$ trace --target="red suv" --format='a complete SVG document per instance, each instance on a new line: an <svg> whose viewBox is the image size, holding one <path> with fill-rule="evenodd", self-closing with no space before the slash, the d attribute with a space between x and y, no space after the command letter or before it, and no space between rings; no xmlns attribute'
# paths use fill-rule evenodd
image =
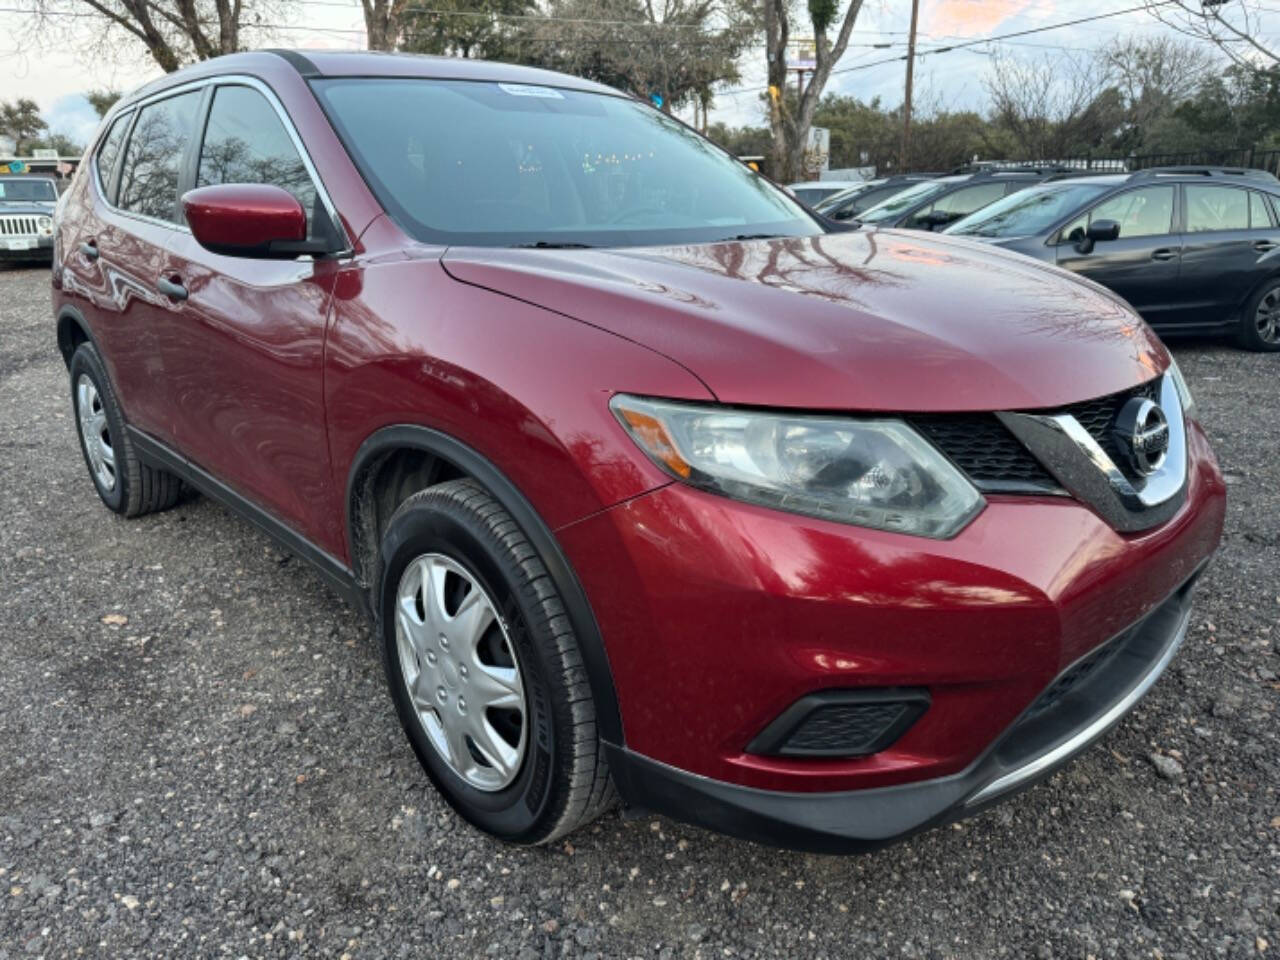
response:
<svg viewBox="0 0 1280 960"><path fill-rule="evenodd" d="M1221 537L1225 486L1172 358L1131 309L1100 287L1030 260L956 238L884 230L832 233L777 188L671 117L617 91L562 75L471 60L267 51L223 57L170 75L123 99L111 113L57 216L54 307L86 463L102 501L124 517L166 508L186 484L224 502L280 540L374 619L394 706L424 770L464 818L507 841L545 843L621 801L744 837L818 850L861 849L971 811L1046 774L1114 724L1156 680L1184 636L1193 585Z"/></svg>

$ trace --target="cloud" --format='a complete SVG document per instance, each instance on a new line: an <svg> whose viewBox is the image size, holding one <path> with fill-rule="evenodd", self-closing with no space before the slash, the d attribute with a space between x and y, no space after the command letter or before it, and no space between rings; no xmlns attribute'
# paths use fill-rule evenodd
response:
<svg viewBox="0 0 1280 960"><path fill-rule="evenodd" d="M83 94L69 94L58 98L49 109L43 111L42 115L49 127L49 133L61 133L80 145L85 145L90 141L99 123L99 118L97 113Z"/></svg>
<svg viewBox="0 0 1280 960"><path fill-rule="evenodd" d="M987 34L1008 20L1028 10L1027 0L926 0L921 17L921 32L939 35L970 37Z"/></svg>

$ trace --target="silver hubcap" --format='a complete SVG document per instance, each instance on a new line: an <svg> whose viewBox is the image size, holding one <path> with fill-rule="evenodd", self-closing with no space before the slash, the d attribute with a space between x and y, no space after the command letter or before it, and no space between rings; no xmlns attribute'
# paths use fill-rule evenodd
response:
<svg viewBox="0 0 1280 960"><path fill-rule="evenodd" d="M1260 302L1255 315L1255 322L1259 336L1264 342L1275 343L1280 335L1280 287L1267 293Z"/></svg>
<svg viewBox="0 0 1280 960"><path fill-rule="evenodd" d="M432 746L458 776L480 791L497 791L509 785L519 772L526 748L527 708L519 666L505 627L491 599L475 579L458 562L439 554L425 554L411 561L401 577L396 598L396 638L400 669L415 713Z"/></svg>
<svg viewBox="0 0 1280 960"><path fill-rule="evenodd" d="M76 391L77 416L83 446L87 454L95 480L104 491L109 492L114 490L116 483L116 459L101 398L95 385L88 375L82 373L77 380Z"/></svg>

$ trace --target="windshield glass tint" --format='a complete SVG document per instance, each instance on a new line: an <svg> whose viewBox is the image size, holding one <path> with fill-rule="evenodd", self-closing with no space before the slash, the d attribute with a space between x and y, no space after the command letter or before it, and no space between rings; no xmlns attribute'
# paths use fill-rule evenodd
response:
<svg viewBox="0 0 1280 960"><path fill-rule="evenodd" d="M52 182L46 179L33 179L24 180L18 179L6 179L0 180L0 202L57 201L57 195L56 190Z"/></svg>
<svg viewBox="0 0 1280 960"><path fill-rule="evenodd" d="M862 213L858 218L865 223L874 223L895 219L917 204L939 193L952 184L938 181L923 181L895 195Z"/></svg>
<svg viewBox="0 0 1280 960"><path fill-rule="evenodd" d="M993 203L951 226L945 233L989 237L1009 237L1033 235L1046 231L1055 223L1086 204L1109 188L1105 184L1071 184L1063 183L1020 191Z"/></svg>
<svg viewBox="0 0 1280 960"><path fill-rule="evenodd" d="M823 213L840 206L859 195L868 191L879 185L880 181L870 181L863 184L843 190L824 199L816 205L814 209Z"/></svg>
<svg viewBox="0 0 1280 960"><path fill-rule="evenodd" d="M408 233L426 242L486 245L538 244L607 246L712 241L746 235L815 235L822 230L792 199L721 150L663 113L624 97L521 84L417 79L348 78L316 81L314 87L354 159L384 207Z"/></svg>

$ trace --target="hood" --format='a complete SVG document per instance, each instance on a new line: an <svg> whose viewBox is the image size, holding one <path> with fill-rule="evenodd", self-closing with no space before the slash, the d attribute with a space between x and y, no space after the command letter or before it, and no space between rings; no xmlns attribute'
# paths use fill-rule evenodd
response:
<svg viewBox="0 0 1280 960"><path fill-rule="evenodd" d="M1117 392L1149 379L1168 365L1167 353L1142 320L1118 298L1057 268L991 246L926 233L882 230L731 243L608 250L526 250L503 248L448 248L442 261L454 278L531 302L608 330L668 356L698 376L722 403L747 405L873 411L968 411L1052 407Z"/></svg>
<svg viewBox="0 0 1280 960"><path fill-rule="evenodd" d="M25 215L48 216L52 217L56 206L56 201L12 201L0 200L0 216L7 215Z"/></svg>

